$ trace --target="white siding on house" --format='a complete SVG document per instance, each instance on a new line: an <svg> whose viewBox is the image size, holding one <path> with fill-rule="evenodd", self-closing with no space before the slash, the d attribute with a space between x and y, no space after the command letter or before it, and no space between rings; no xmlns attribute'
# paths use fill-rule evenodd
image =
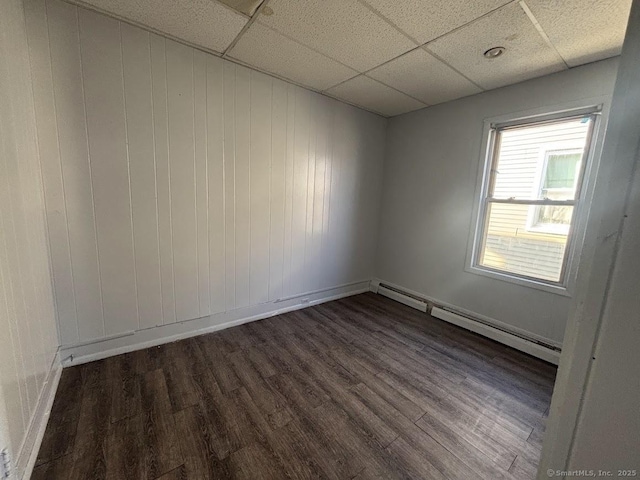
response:
<svg viewBox="0 0 640 480"><path fill-rule="evenodd" d="M490 207L485 239L479 264L513 273L557 282L560 277L567 240L567 233L556 233L532 225L536 207L527 205L499 204L494 203ZM541 185L544 168L545 154L551 151L571 151L584 149L590 124L577 119L558 123L503 130L500 134L499 155L497 161L493 197L503 199L513 198L522 200L541 199Z"/></svg>

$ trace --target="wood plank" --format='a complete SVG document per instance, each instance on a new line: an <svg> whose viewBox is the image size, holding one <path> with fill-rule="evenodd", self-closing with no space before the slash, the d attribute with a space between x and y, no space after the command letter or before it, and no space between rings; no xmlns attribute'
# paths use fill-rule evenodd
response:
<svg viewBox="0 0 640 480"><path fill-rule="evenodd" d="M221 347L223 344L218 336L204 336L194 339L205 356L206 362L217 382L223 391L228 392L240 386L240 382L231 365L226 354Z"/></svg>
<svg viewBox="0 0 640 480"><path fill-rule="evenodd" d="M221 443L215 432L209 427L206 416L200 406L195 406L183 410L174 415L177 435L180 440L181 450L187 475L187 478L201 478L206 479L229 478L228 456L221 460L219 458L217 447Z"/></svg>
<svg viewBox="0 0 640 480"><path fill-rule="evenodd" d="M59 478L59 479L68 478L69 473L73 467L73 455L65 455L57 458L46 463L43 463L35 467L30 478L33 480L47 480Z"/></svg>
<svg viewBox="0 0 640 480"><path fill-rule="evenodd" d="M326 461L329 456L320 452L312 438L305 438L301 437L302 433L298 422L289 422L284 428L276 430L270 435L269 440L273 449L280 458L282 464L286 465L286 475L292 478L303 479L316 479L327 478L322 466Z"/></svg>
<svg viewBox="0 0 640 480"><path fill-rule="evenodd" d="M236 352L229 358L237 375L246 390L267 420L273 419L278 423L282 422L286 423L288 418L285 405L281 402L279 397L271 389L265 380L243 352Z"/></svg>
<svg viewBox="0 0 640 480"><path fill-rule="evenodd" d="M233 474L233 479L256 480L268 480L280 478L286 478L286 474L280 463L280 459L272 452L268 450L261 444L255 443L239 450L231 454L229 458L229 466Z"/></svg>
<svg viewBox="0 0 640 480"><path fill-rule="evenodd" d="M167 480L193 478L392 479L396 478L485 479L534 478L554 377L554 368L512 350L373 294L365 294L209 334L66 369L63 374L33 478L161 478Z"/></svg>
<svg viewBox="0 0 640 480"><path fill-rule="evenodd" d="M157 480L187 480L188 478L187 469L185 465L182 465L156 479Z"/></svg>
<svg viewBox="0 0 640 480"><path fill-rule="evenodd" d="M163 369L169 397L172 408L174 413L197 404L198 400L197 390L193 377L185 373L179 368L173 365L170 365Z"/></svg>
<svg viewBox="0 0 640 480"><path fill-rule="evenodd" d="M164 372L161 368L142 375L140 382L140 392L141 406L143 410L166 414L171 412L172 407Z"/></svg>
<svg viewBox="0 0 640 480"><path fill-rule="evenodd" d="M183 458L180 448L181 439L176 434L176 428L173 416L162 412L149 411L136 416L128 418L115 424L109 434L107 445L107 477L112 478L156 478L180 466L183 462Z"/></svg>
<svg viewBox="0 0 640 480"><path fill-rule="evenodd" d="M106 381L103 385L92 388L86 388L83 393L82 404L77 428L76 443L73 453L73 463L69 478L92 478L97 479L106 478L107 465L107 443L110 424L110 417L111 397Z"/></svg>

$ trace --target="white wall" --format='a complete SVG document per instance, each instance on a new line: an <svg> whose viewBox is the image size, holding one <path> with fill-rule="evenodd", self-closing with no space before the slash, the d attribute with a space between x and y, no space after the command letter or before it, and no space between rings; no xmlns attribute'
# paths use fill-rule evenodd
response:
<svg viewBox="0 0 640 480"><path fill-rule="evenodd" d="M640 469L640 313L640 258L638 254L640 247L640 91L640 0L633 1L614 91L609 124L603 148L603 159L594 194L594 201L585 242L577 292L572 302L563 351L548 419L538 479L548 478L547 470L605 470L611 474L595 474L595 478L619 478L636 477Z"/></svg>
<svg viewBox="0 0 640 480"><path fill-rule="evenodd" d="M640 275L640 258L637 254L640 250L640 152L636 150L635 173L627 205L627 213L608 292L599 335L592 356L592 366L586 389L569 465L570 469L610 470L615 478L622 478L631 475L618 472L622 470L636 470L635 476L640 474L640 352L638 345L640 341ZM640 107L640 97L636 90L634 105ZM640 77L640 70L636 68L635 81ZM639 138L637 129L634 137ZM636 108L634 115L638 115Z"/></svg>
<svg viewBox="0 0 640 480"><path fill-rule="evenodd" d="M468 240L473 223L472 214L475 199L478 170L484 160L481 154L483 123L486 118L566 103L582 99L611 94L616 74L617 58L596 63L393 118L389 122L384 173L383 196L376 273L380 279L513 326L554 342L562 342L570 298L470 273L465 271Z"/></svg>
<svg viewBox="0 0 640 480"><path fill-rule="evenodd" d="M21 477L34 440L29 434L38 428L38 414L46 384L50 381L58 344L45 229L44 210L36 136L33 101L23 8L20 0L0 1L0 441L0 449L7 447L14 462L17 478Z"/></svg>
<svg viewBox="0 0 640 480"><path fill-rule="evenodd" d="M34 77L39 136L43 155L44 184L61 343L68 345L230 311L372 278L386 123L385 119L204 53L99 14L58 1L26 0L30 47L35 66Z"/></svg>

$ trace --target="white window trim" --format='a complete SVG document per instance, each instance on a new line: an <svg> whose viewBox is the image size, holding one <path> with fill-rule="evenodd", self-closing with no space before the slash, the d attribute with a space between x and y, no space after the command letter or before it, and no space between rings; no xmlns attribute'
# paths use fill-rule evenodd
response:
<svg viewBox="0 0 640 480"><path fill-rule="evenodd" d="M544 107L522 112L502 115L485 119L481 146L477 161L477 174L476 189L464 271L476 275L544 291L563 296L571 296L574 289L579 257L583 242L586 224L588 216L601 154L605 128L610 106L610 96L603 95L551 107ZM492 163L489 157L493 151L493 130L496 126L524 124L556 119L581 114L596 114L592 132L591 147L585 160L584 178L579 200L574 216L571 234L571 244L565 262L564 282L560 284L549 283L542 280L490 269L476 264L477 250L476 246L483 227L484 215L480 215Z"/></svg>

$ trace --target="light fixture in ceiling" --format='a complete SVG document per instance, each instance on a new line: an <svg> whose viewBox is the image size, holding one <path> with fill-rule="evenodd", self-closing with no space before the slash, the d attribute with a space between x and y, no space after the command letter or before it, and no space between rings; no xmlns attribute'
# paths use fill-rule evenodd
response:
<svg viewBox="0 0 640 480"><path fill-rule="evenodd" d="M505 48L500 46L496 46L498 47L493 47L485 51L483 55L488 59L492 59L496 58L500 56L505 52Z"/></svg>

